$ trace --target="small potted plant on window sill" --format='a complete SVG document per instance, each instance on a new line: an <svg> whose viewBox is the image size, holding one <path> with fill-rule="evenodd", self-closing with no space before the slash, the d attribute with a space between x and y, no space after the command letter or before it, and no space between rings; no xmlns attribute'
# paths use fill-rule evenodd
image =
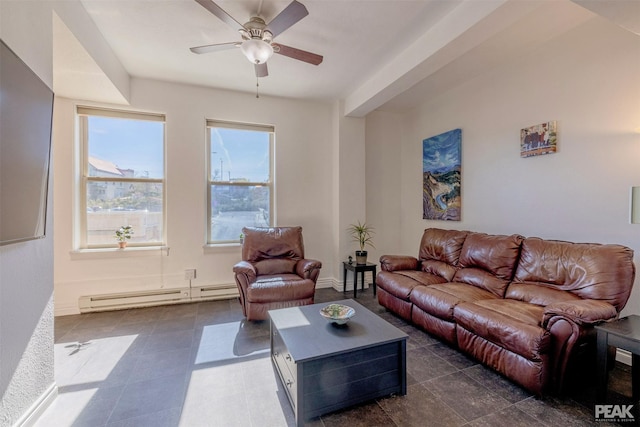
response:
<svg viewBox="0 0 640 427"><path fill-rule="evenodd" d="M357 224L351 224L348 229L353 241L357 242L359 244L360 250L355 251L356 257L356 263L361 265L366 264L368 252L364 249L367 245L375 248L372 242L372 238L374 233L373 228L365 223L360 224L359 220Z"/></svg>
<svg viewBox="0 0 640 427"><path fill-rule="evenodd" d="M121 226L115 233L115 237L118 242L119 248L124 249L127 244L127 240L131 239L131 238L134 233L133 228L129 225Z"/></svg>

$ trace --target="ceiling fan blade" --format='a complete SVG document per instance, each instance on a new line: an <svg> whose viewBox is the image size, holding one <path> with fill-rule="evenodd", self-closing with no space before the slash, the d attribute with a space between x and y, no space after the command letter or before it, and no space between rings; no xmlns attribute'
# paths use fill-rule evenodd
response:
<svg viewBox="0 0 640 427"><path fill-rule="evenodd" d="M255 69L256 77L264 77L268 76L268 70L266 62L261 64L255 64Z"/></svg>
<svg viewBox="0 0 640 427"><path fill-rule="evenodd" d="M230 15L211 0L194 0L206 9L235 30L237 31L245 28L242 24L237 21Z"/></svg>
<svg viewBox="0 0 640 427"><path fill-rule="evenodd" d="M280 44L273 44L280 49L273 52L295 59L315 65L319 65L323 60L323 56L306 51L284 45Z"/></svg>
<svg viewBox="0 0 640 427"><path fill-rule="evenodd" d="M198 54L202 54L230 49L235 47L239 47L241 44L241 42L226 42L228 43L223 43L206 45L195 47L190 48L191 52Z"/></svg>
<svg viewBox="0 0 640 427"><path fill-rule="evenodd" d="M293 0L290 4L267 25L268 30L272 33L274 37L280 34L303 18L309 14L307 8L302 4L295 0Z"/></svg>

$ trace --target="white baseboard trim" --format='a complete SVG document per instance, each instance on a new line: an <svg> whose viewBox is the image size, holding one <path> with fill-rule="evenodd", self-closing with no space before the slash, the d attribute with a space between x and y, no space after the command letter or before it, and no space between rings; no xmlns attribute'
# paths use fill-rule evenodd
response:
<svg viewBox="0 0 640 427"><path fill-rule="evenodd" d="M338 292L343 292L344 287L344 283L342 280L338 280L334 278L332 281L332 288ZM348 279L346 284L346 288L345 292L353 292L353 280ZM364 289L368 289L371 285L370 279L366 278L364 286ZM362 283L359 280L358 287L358 291L363 289Z"/></svg>
<svg viewBox="0 0 640 427"><path fill-rule="evenodd" d="M330 288L334 287L332 283L336 280L332 278L319 278L316 282L316 288Z"/></svg>
<svg viewBox="0 0 640 427"><path fill-rule="evenodd" d="M58 395L58 387L54 381L48 388L31 406L18 420L14 425L14 427L29 427L33 426L46 409L51 405Z"/></svg>

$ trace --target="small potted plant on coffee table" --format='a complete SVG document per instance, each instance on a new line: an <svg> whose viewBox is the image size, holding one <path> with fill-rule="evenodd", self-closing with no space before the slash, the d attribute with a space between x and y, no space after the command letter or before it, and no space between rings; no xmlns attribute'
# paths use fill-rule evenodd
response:
<svg viewBox="0 0 640 427"><path fill-rule="evenodd" d="M127 240L131 239L131 238L134 233L133 228L129 225L121 226L115 233L115 237L118 242L119 248L124 249L127 244Z"/></svg>
<svg viewBox="0 0 640 427"><path fill-rule="evenodd" d="M368 252L364 249L367 245L375 248L372 242L372 238L374 233L373 228L365 223L361 223L358 220L357 224L351 224L348 229L353 241L358 242L360 249L355 251L356 257L356 263L361 265L366 264Z"/></svg>

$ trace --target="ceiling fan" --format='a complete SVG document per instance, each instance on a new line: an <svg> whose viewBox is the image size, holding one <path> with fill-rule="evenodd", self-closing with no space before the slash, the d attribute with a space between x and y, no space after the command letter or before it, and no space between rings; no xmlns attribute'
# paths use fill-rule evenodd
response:
<svg viewBox="0 0 640 427"><path fill-rule="evenodd" d="M193 53L202 54L239 47L248 60L254 64L256 77L264 77L268 75L267 60L275 53L318 66L323 60L323 56L306 51L273 42L274 38L308 15L308 11L304 5L294 0L272 20L267 24L260 16L253 16L245 25L241 24L219 6L211 0L194 0L214 15L240 33L242 41L213 44L189 48Z"/></svg>

